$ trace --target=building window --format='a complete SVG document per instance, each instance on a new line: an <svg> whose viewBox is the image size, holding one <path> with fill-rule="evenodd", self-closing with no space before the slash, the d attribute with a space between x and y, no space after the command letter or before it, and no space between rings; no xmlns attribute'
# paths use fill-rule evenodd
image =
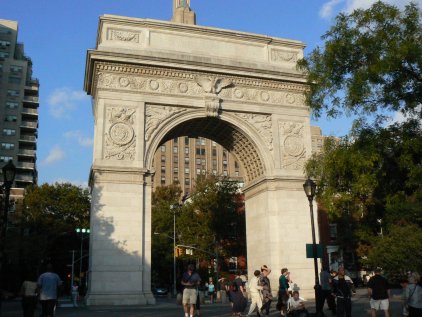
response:
<svg viewBox="0 0 422 317"><path fill-rule="evenodd" d="M3 135L10 136L16 135L16 130L14 129L3 129Z"/></svg>
<svg viewBox="0 0 422 317"><path fill-rule="evenodd" d="M3 64L0 64L0 71L4 70L3 69Z"/></svg>
<svg viewBox="0 0 422 317"><path fill-rule="evenodd" d="M9 115L5 116L5 121L8 122L16 122L17 120L17 116L13 115Z"/></svg>
<svg viewBox="0 0 422 317"><path fill-rule="evenodd" d="M212 146L215 147L217 145L215 141L212 141Z"/></svg>
<svg viewBox="0 0 422 317"><path fill-rule="evenodd" d="M0 58L8 58L9 57L9 53L7 52L0 52Z"/></svg>
<svg viewBox="0 0 422 317"><path fill-rule="evenodd" d="M187 164L188 165L190 161L189 158L190 157L185 157L184 161L185 159L185 164Z"/></svg>
<svg viewBox="0 0 422 317"><path fill-rule="evenodd" d="M337 224L329 224L329 232L330 240L336 240L337 238Z"/></svg>
<svg viewBox="0 0 422 317"><path fill-rule="evenodd" d="M7 95L10 97L17 97L19 96L19 92L18 90L14 90L10 89L7 91Z"/></svg>
<svg viewBox="0 0 422 317"><path fill-rule="evenodd" d="M173 179L173 181L177 183L178 182L178 178L176 175Z"/></svg>
<svg viewBox="0 0 422 317"><path fill-rule="evenodd" d="M159 148L161 148L161 152L165 152L166 150L166 149L165 145L163 145Z"/></svg>
<svg viewBox="0 0 422 317"><path fill-rule="evenodd" d="M161 173L163 173L164 174L166 170L165 166L161 166Z"/></svg>
<svg viewBox="0 0 422 317"><path fill-rule="evenodd" d="M205 155L205 149L201 148L196 148L196 155Z"/></svg>
<svg viewBox="0 0 422 317"><path fill-rule="evenodd" d="M176 136L173 140L174 144L176 144L177 146L178 142L178 138Z"/></svg>
<svg viewBox="0 0 422 317"><path fill-rule="evenodd" d="M11 42L10 44L10 41L0 40L0 48L5 48L9 46L10 46Z"/></svg>
<svg viewBox="0 0 422 317"><path fill-rule="evenodd" d="M178 163L178 156L174 156L173 158L173 162L176 163Z"/></svg>
<svg viewBox="0 0 422 317"><path fill-rule="evenodd" d="M14 148L14 144L12 143L2 143L1 145L1 149L6 150L13 150Z"/></svg>
<svg viewBox="0 0 422 317"><path fill-rule="evenodd" d="M239 165L237 161L234 162L235 168L239 168Z"/></svg>
<svg viewBox="0 0 422 317"><path fill-rule="evenodd" d="M206 170L204 169L201 170L202 174L202 175L206 175Z"/></svg>
<svg viewBox="0 0 422 317"><path fill-rule="evenodd" d="M163 155L161 157L161 162L165 162L166 161L166 157L167 156Z"/></svg>
<svg viewBox="0 0 422 317"><path fill-rule="evenodd" d="M184 140L185 145L189 145L189 137L185 137Z"/></svg>
<svg viewBox="0 0 422 317"><path fill-rule="evenodd" d="M185 174L189 174L190 173L190 169L189 168L185 168Z"/></svg>
<svg viewBox="0 0 422 317"><path fill-rule="evenodd" d="M201 165L201 160L202 159L198 158L196 160L196 165Z"/></svg>
<svg viewBox="0 0 422 317"><path fill-rule="evenodd" d="M201 162L204 167L206 164L206 160L204 159L202 159Z"/></svg>
<svg viewBox="0 0 422 317"><path fill-rule="evenodd" d="M185 185L190 185L190 179L189 178L185 178L185 182L184 180Z"/></svg>
<svg viewBox="0 0 422 317"><path fill-rule="evenodd" d="M189 147L185 147L185 154L189 154Z"/></svg>
<svg viewBox="0 0 422 317"><path fill-rule="evenodd" d="M0 156L0 162L10 162L8 161L13 160L13 157L9 156Z"/></svg>
<svg viewBox="0 0 422 317"><path fill-rule="evenodd" d="M201 174L201 169L196 169L196 174L199 175Z"/></svg>
<svg viewBox="0 0 422 317"><path fill-rule="evenodd" d="M239 177L239 171L235 171L235 176L238 177Z"/></svg>
<svg viewBox="0 0 422 317"><path fill-rule="evenodd" d="M9 76L8 81L9 84L20 84L21 82L21 78L19 77L15 77Z"/></svg>
<svg viewBox="0 0 422 317"><path fill-rule="evenodd" d="M215 167L217 166L217 161L218 160L214 159L212 161L212 166Z"/></svg>
<svg viewBox="0 0 422 317"><path fill-rule="evenodd" d="M10 72L19 73L21 73L23 69L22 66L12 65L10 67Z"/></svg>
<svg viewBox="0 0 422 317"><path fill-rule="evenodd" d="M173 170L174 174L177 174L178 172L178 167L174 167Z"/></svg>
<svg viewBox="0 0 422 317"><path fill-rule="evenodd" d="M224 170L223 173L224 176L228 176L227 170Z"/></svg>
<svg viewBox="0 0 422 317"><path fill-rule="evenodd" d="M223 160L223 165L226 166L227 166L227 160Z"/></svg>
<svg viewBox="0 0 422 317"><path fill-rule="evenodd" d="M19 104L16 102L7 101L6 104L6 108L11 109L17 109Z"/></svg>
<svg viewBox="0 0 422 317"><path fill-rule="evenodd" d="M178 153L178 148L179 147L175 146L173 148L173 153Z"/></svg>
<svg viewBox="0 0 422 317"><path fill-rule="evenodd" d="M223 152L223 158L227 158L227 152L225 149Z"/></svg>
<svg viewBox="0 0 422 317"><path fill-rule="evenodd" d="M215 169L213 169L212 172L213 175L217 175L217 170Z"/></svg>
<svg viewBox="0 0 422 317"><path fill-rule="evenodd" d="M217 149L212 149L212 156L217 156Z"/></svg>
<svg viewBox="0 0 422 317"><path fill-rule="evenodd" d="M165 177L161 177L161 184L164 185L165 185L166 180Z"/></svg>

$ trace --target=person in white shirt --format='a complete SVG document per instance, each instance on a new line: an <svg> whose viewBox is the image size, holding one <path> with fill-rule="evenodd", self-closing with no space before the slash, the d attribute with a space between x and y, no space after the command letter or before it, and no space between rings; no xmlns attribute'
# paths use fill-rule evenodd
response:
<svg viewBox="0 0 422 317"><path fill-rule="evenodd" d="M303 300L299 298L299 293L298 291L294 291L292 297L290 297L287 303L287 307L288 315L292 317L304 317L308 316L308 313L305 307L304 301Z"/></svg>
<svg viewBox="0 0 422 317"><path fill-rule="evenodd" d="M259 279L258 278L261 272L258 270L254 270L254 275L251 279L249 283L249 289L251 297L251 303L249 311L247 315L250 316L254 311L257 308L258 315L260 315L261 310L262 306L262 299L261 294L262 286L258 285L259 281Z"/></svg>

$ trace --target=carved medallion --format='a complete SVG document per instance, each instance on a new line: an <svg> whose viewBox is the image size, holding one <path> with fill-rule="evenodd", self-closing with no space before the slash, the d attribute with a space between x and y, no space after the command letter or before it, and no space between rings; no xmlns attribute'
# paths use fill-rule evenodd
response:
<svg viewBox="0 0 422 317"><path fill-rule="evenodd" d="M281 145L282 143L281 150L282 168L290 170L300 170L304 167L306 152L304 144L304 134L303 132L304 126L302 123L290 122L280 122L279 124Z"/></svg>
<svg viewBox="0 0 422 317"><path fill-rule="evenodd" d="M132 109L123 107L112 107L107 109L107 113L109 126L107 130L105 141L106 142L105 151L105 159L129 160L133 161L135 157L136 138L133 126L136 109Z"/></svg>

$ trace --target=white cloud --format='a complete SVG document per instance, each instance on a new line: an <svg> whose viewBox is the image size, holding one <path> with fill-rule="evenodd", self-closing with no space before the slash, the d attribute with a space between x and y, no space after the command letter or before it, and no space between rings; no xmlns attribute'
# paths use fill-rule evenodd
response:
<svg viewBox="0 0 422 317"><path fill-rule="evenodd" d="M329 17L333 16L333 11L334 7L338 5L341 2L345 0L329 0L329 1L325 3L322 7L319 12L320 17L325 18L329 18Z"/></svg>
<svg viewBox="0 0 422 317"><path fill-rule="evenodd" d="M54 90L48 98L47 102L49 106L51 115L57 118L67 117L69 112L75 109L78 103L89 100L89 96L88 96L82 91L77 90L73 90L69 88L63 87L65 88L59 88Z"/></svg>
<svg viewBox="0 0 422 317"><path fill-rule="evenodd" d="M418 118L418 113L421 113L422 111L422 105L420 105L416 107L415 112L414 114L410 114L406 115L399 111L396 112L392 118L389 124L402 123L406 121L411 118L416 119Z"/></svg>
<svg viewBox="0 0 422 317"><path fill-rule="evenodd" d="M89 147L93 145L93 138L90 138L82 135L82 133L78 130L72 130L74 131L69 131L64 134L65 137L69 139L76 139L81 146L85 147Z"/></svg>
<svg viewBox="0 0 422 317"><path fill-rule="evenodd" d="M320 10L319 14L321 18L327 19L332 17L336 15L339 11L350 13L354 10L359 8L362 9L366 9L370 7L374 3L378 0L329 0L324 3ZM384 0L385 3L391 4L401 8L413 1L411 0ZM341 6L334 13L334 8L343 2L345 4ZM417 3L421 6L422 4L422 0L418 0Z"/></svg>
<svg viewBox="0 0 422 317"><path fill-rule="evenodd" d="M53 148L52 148L49 153L48 155L42 162L43 165L49 165L53 164L53 163L64 159L65 158L65 154L63 150L57 146Z"/></svg>

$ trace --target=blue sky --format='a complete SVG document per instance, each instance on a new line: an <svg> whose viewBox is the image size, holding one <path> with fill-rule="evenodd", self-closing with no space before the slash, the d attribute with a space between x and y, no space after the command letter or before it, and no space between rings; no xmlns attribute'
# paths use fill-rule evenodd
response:
<svg viewBox="0 0 422 317"><path fill-rule="evenodd" d="M0 0L0 19L18 20L19 24L18 41L24 43L26 54L32 58L34 66L34 76L40 80L40 102L39 117L40 123L37 155L38 159L39 183L50 183L68 181L78 185L86 186L92 159L93 120L90 97L83 91L86 51L95 46L98 18L104 14L113 14L141 18L169 20L172 14L172 0ZM321 43L320 36L332 25L335 15L342 10L348 12L358 7L369 7L375 0L225 0L191 0L191 7L196 12L198 25L229 29L303 41L307 45L305 55ZM323 134L340 136L346 134L350 127L350 119L329 120L323 118L313 123L322 127ZM401 7L411 1L403 0L385 1ZM420 6L422 0L418 0Z"/></svg>

